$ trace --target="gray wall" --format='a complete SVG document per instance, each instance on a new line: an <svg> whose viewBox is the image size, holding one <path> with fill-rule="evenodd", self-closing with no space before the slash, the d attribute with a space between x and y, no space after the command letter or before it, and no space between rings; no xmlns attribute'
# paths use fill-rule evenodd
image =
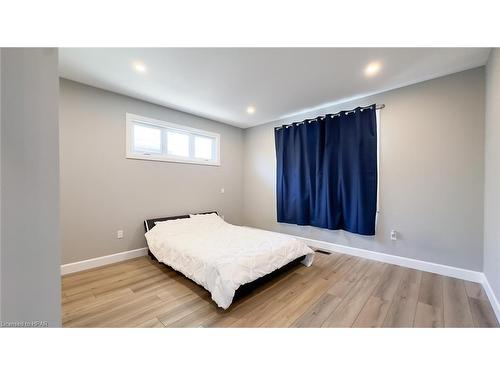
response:
<svg viewBox="0 0 500 375"><path fill-rule="evenodd" d="M237 224L242 223L242 194L243 130L237 128L67 80L60 79L61 214L62 236L62 260L63 264L139 248L146 246L142 221L147 218L213 210L219 210L229 222ZM125 116L126 112L172 122L221 134L221 167L211 166L125 159ZM124 230L124 239L117 239L115 232L120 229ZM220 188L225 188L225 194L220 193Z"/></svg>
<svg viewBox="0 0 500 375"><path fill-rule="evenodd" d="M244 189L244 224L339 244L480 271L482 267L483 227L483 192L485 73L482 67L394 90L353 102L330 108L326 111L309 113L245 130ZM345 232L276 223L274 126L317 115L374 103L386 103L386 108L381 111L380 213L376 237L366 237ZM391 229L398 230L400 238L396 241L389 240Z"/></svg>
<svg viewBox="0 0 500 375"><path fill-rule="evenodd" d="M492 50L487 67L486 80L486 126L485 149L485 163L484 238L484 272L498 300L500 300L500 49L496 48Z"/></svg>
<svg viewBox="0 0 500 375"><path fill-rule="evenodd" d="M3 49L1 57L1 239L1 313L3 321L47 321L50 326L59 326L61 322L60 311L60 298L59 189L58 70L57 49Z"/></svg>
<svg viewBox="0 0 500 375"><path fill-rule="evenodd" d="M2 197L1 188L1 158L0 161L0 322L2 319L2 298L1 267L2 252L1 229L2 228L1 221L1 195ZM1 94L2 88L1 90L2 84L2 48L0 48L0 156L1 154L1 136L2 130L1 132L2 126L2 98Z"/></svg>

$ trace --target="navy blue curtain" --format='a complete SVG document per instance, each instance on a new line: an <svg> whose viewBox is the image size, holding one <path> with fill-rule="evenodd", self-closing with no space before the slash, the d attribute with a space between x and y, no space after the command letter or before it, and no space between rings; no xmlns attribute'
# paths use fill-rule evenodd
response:
<svg viewBox="0 0 500 375"><path fill-rule="evenodd" d="M275 129L275 141L277 161L277 218L278 222L312 226L331 229L341 229L351 232L366 235L374 235L377 200L377 140L376 107L373 105L363 108L358 107L353 111L347 111L281 127Z"/></svg>

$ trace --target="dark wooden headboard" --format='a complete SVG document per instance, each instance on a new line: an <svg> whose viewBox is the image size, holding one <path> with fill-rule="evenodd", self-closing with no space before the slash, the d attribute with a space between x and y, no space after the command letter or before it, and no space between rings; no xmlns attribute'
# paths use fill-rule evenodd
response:
<svg viewBox="0 0 500 375"><path fill-rule="evenodd" d="M189 218L189 214L184 214L186 215L181 215L168 217L158 218L148 219L144 220L144 224L145 232L147 232L152 229L155 225L156 221L157 222L180 219ZM208 211L210 212L196 213L197 214L207 214L214 213L218 215L217 211Z"/></svg>

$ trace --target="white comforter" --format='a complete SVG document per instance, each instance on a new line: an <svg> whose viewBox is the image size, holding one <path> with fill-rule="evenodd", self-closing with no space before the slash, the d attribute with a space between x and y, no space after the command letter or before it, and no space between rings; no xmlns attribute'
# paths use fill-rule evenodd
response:
<svg viewBox="0 0 500 375"><path fill-rule="evenodd" d="M225 309L229 307L239 286L255 280L283 266L296 258L307 255L303 262L307 267L312 264L314 253L310 248L300 241L290 236L282 234L246 227L237 226L229 224L215 214L209 215L196 215L188 219L172 220L158 223L145 235L150 250L158 260L170 266L204 287L210 292L213 300L221 307Z"/></svg>

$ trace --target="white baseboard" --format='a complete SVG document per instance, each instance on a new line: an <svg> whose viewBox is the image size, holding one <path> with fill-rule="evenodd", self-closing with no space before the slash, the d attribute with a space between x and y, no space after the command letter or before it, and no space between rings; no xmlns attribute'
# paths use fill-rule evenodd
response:
<svg viewBox="0 0 500 375"><path fill-rule="evenodd" d="M475 282L482 283L485 275L481 272L460 268L440 264L383 253L326 242L297 236L293 236L311 246L331 252L336 252L355 256L378 261L414 269L438 274Z"/></svg>
<svg viewBox="0 0 500 375"><path fill-rule="evenodd" d="M77 262L61 265L61 274L64 275L85 270L102 266L138 257L142 256L147 255L148 248L141 248L139 249L131 250L113 254L96 258L93 258Z"/></svg>
<svg viewBox="0 0 500 375"><path fill-rule="evenodd" d="M485 291L497 318L498 322L500 322L500 302L497 298L486 276L486 275L483 274L483 279L482 284Z"/></svg>

